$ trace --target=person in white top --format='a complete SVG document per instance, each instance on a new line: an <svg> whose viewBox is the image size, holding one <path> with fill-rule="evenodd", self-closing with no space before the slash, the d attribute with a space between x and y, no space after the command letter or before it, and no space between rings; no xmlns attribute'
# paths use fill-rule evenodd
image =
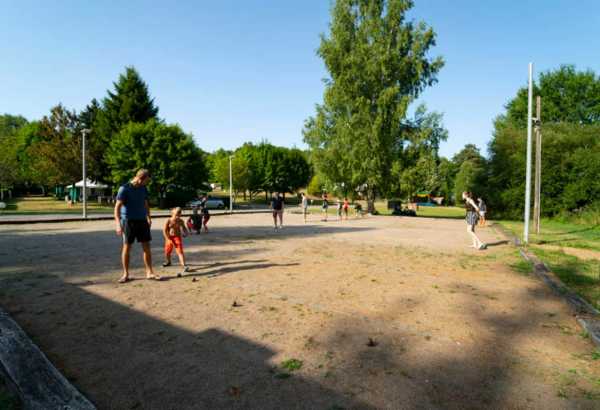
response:
<svg viewBox="0 0 600 410"><path fill-rule="evenodd" d="M305 223L307 222L308 202L308 200L305 193L302 193L301 196L301 205L303 214L304 222Z"/></svg>
<svg viewBox="0 0 600 410"><path fill-rule="evenodd" d="M482 250L486 249L487 245L481 241L475 233L475 227L478 222L480 209L473 199L471 192L463 192L462 197L465 202L466 214L467 230L471 237L473 241L472 247L476 249Z"/></svg>

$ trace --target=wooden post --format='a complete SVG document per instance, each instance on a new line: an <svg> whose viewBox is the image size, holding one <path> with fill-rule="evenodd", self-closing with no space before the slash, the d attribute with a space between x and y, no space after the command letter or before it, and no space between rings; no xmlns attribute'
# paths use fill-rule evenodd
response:
<svg viewBox="0 0 600 410"><path fill-rule="evenodd" d="M542 144L541 129L541 96L536 96L536 123L535 130L536 138L535 177L535 185L534 192L535 196L534 201L534 219L535 231L539 236L540 230L541 198L541 148Z"/></svg>

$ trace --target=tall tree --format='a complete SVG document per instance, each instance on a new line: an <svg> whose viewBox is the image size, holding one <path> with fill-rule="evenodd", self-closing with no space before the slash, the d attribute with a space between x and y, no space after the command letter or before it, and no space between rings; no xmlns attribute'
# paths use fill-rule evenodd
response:
<svg viewBox="0 0 600 410"><path fill-rule="evenodd" d="M30 161L31 172L30 177L33 182L45 187L75 183L81 179L82 172L81 151L81 134L77 115L74 111L70 111L60 104L51 109L50 116L44 116L37 127L32 129L37 134L28 136L32 141L25 152Z"/></svg>
<svg viewBox="0 0 600 410"><path fill-rule="evenodd" d="M402 131L402 122L405 118L409 104L417 98L423 89L436 81L436 75L443 65L442 58L429 59L427 55L431 47L435 45L435 32L423 23L416 24L406 19L406 14L413 5L412 0L337 0L332 9L332 19L329 36L322 36L318 54L323 59L330 76L325 82L324 103L316 107L316 115L305 122L304 138L313 151L312 157L319 170L328 178L338 178L348 176L352 187L366 184L369 210L374 211L374 200L377 192L386 193L390 187L392 163L397 159L407 137Z"/></svg>
<svg viewBox="0 0 600 410"><path fill-rule="evenodd" d="M158 121L158 109L150 95L147 84L143 80L137 70L133 67L126 67L125 72L119 76L117 82L113 83L114 91L107 91L108 95L103 100L101 110L94 112L93 101L89 111L95 118L93 124L94 138L100 146L108 147L113 139L121 130L125 126L130 123L144 123L153 119ZM97 177L103 179L110 178L106 167L107 163L105 160L103 170Z"/></svg>

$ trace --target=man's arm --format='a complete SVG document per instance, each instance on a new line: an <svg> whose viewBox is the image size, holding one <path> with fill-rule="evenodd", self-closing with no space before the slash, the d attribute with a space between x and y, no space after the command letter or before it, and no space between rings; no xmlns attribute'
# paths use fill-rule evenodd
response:
<svg viewBox="0 0 600 410"><path fill-rule="evenodd" d="M117 200L115 204L114 211L114 217L116 225L116 231L117 235L122 235L122 229L120 219L120 210L123 204L122 200Z"/></svg>
<svg viewBox="0 0 600 410"><path fill-rule="evenodd" d="M148 224L151 225L152 223L151 215L150 211L150 207L148 199L146 199L144 203L145 209L146 209L147 219Z"/></svg>

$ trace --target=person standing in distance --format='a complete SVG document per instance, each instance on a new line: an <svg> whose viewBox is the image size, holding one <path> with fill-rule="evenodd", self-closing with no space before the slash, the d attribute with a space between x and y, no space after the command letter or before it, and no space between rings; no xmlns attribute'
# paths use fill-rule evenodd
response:
<svg viewBox="0 0 600 410"><path fill-rule="evenodd" d="M308 205L308 200L305 193L303 192L302 191L301 198L301 204L303 215L304 223L308 222L307 221Z"/></svg>
<svg viewBox="0 0 600 410"><path fill-rule="evenodd" d="M277 220L279 218L279 229L283 228L283 224L282 219L283 219L284 203L282 195L278 193L273 193L272 199L270 207L271 207L273 213L274 229L278 229Z"/></svg>
<svg viewBox="0 0 600 410"><path fill-rule="evenodd" d="M150 179L149 171L145 169L140 169L131 181L121 186L117 194L114 212L114 217L116 225L116 234L122 236L122 247L121 258L123 270L123 274L118 283L126 283L129 279L129 268L130 252L132 244L137 240L142 245L143 251L143 257L147 279L160 279L160 277L154 273L152 265L152 259L150 246L151 236L150 228L152 223L148 198L148 192L146 186Z"/></svg>
<svg viewBox="0 0 600 410"><path fill-rule="evenodd" d="M477 225L479 216L480 209L473 199L473 196L471 192L463 192L462 197L465 202L467 230L472 240L472 245L475 249L482 250L486 249L487 245L479 239L475 232L475 226Z"/></svg>

